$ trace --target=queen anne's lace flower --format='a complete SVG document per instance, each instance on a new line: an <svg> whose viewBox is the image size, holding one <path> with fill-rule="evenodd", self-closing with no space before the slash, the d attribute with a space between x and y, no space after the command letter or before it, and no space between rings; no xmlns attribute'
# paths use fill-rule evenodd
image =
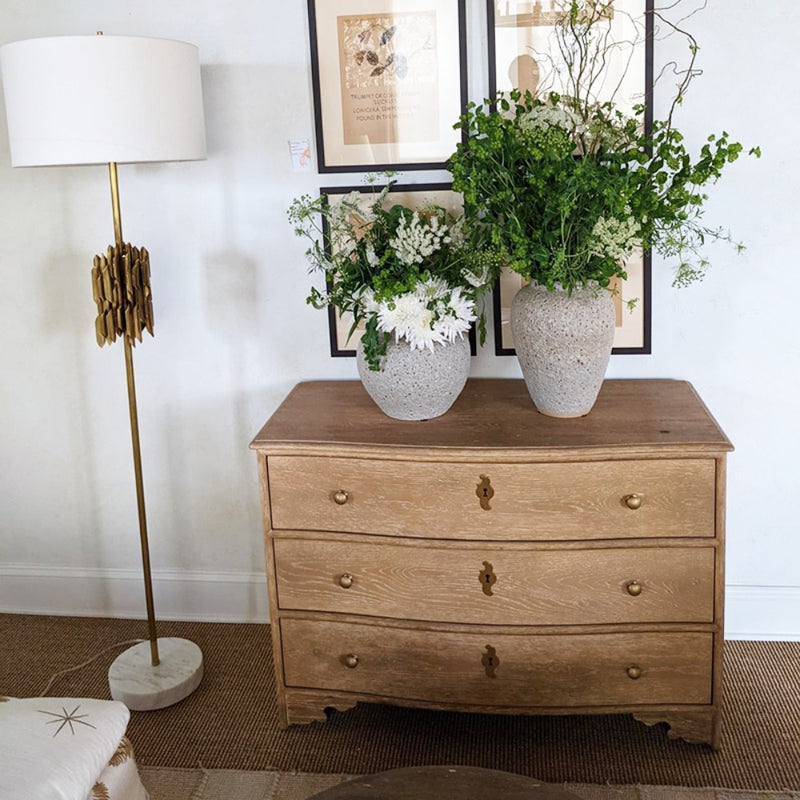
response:
<svg viewBox="0 0 800 800"><path fill-rule="evenodd" d="M593 255L611 258L619 262L623 262L628 259L636 248L642 245L639 235L641 227L631 214L630 206L625 206L624 212L627 216L621 219L601 216L595 224L592 232L595 242L592 251Z"/></svg>
<svg viewBox="0 0 800 800"><path fill-rule="evenodd" d="M440 223L436 216L432 216L426 223L421 218L417 211L412 213L411 222L407 224L405 216L400 220L394 236L389 243L402 263L409 265L420 264L429 256L451 241L447 226Z"/></svg>
<svg viewBox="0 0 800 800"><path fill-rule="evenodd" d="M546 105L535 106L530 112L519 118L519 126L521 130L528 131L536 129L547 130L553 126L571 132L578 128L581 123L579 117L569 109L562 106L555 107Z"/></svg>

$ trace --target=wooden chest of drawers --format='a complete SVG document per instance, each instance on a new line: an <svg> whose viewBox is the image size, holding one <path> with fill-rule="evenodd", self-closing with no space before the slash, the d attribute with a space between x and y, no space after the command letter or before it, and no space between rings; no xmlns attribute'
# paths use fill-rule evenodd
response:
<svg viewBox="0 0 800 800"><path fill-rule="evenodd" d="M648 724L666 720L671 735L719 747L722 669L725 459L731 445L688 383L668 380L607 380L590 415L573 421L538 415L521 380L472 380L448 414L427 422L402 422L383 416L356 381L300 383L255 438L261 480L271 621L280 712L285 725L326 719L326 708L345 710L361 700L432 708L507 713L631 713Z"/></svg>

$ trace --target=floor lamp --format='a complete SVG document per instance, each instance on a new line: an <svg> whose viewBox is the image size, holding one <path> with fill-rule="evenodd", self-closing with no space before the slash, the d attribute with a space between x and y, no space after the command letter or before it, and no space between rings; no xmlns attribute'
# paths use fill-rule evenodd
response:
<svg viewBox="0 0 800 800"><path fill-rule="evenodd" d="M153 710L171 705L187 697L202 680L203 660L199 646L182 638L157 638L149 554L132 353L144 330L154 333L147 249L127 245L123 240L116 164L205 159L206 155L199 56L196 46L172 40L101 35L67 36L19 41L0 47L0 69L2 73L12 166L41 166L107 164L110 180L115 243L93 260L92 283L98 311L95 326L99 346L123 338L149 640L123 651L109 668L110 695L135 710Z"/></svg>

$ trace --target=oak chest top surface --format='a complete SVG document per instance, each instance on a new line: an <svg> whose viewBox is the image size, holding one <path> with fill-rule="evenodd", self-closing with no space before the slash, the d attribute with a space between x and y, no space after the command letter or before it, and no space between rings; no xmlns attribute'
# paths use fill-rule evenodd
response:
<svg viewBox="0 0 800 800"><path fill-rule="evenodd" d="M717 453L734 449L689 382L665 379L605 380L592 412L580 419L557 419L537 413L523 380L495 379L470 379L460 397L447 413L433 420L405 422L387 418L367 395L359 381L313 381L298 384L250 444L253 449L276 453L296 446L349 448L378 447L401 450L456 450L461 452L500 450L530 451L539 455L591 449L606 451L642 449L670 453Z"/></svg>

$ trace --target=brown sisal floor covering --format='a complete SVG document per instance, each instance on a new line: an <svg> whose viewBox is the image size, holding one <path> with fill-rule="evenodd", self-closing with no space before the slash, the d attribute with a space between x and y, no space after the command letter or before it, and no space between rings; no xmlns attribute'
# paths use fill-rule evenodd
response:
<svg viewBox="0 0 800 800"><path fill-rule="evenodd" d="M363 774L410 766L457 764L515 772L551 782L710 786L744 789L800 790L800 642L727 642L725 676L726 696L722 752L667 739L664 725L648 728L627 715L548 717L502 716L437 712L363 704L345 713L334 713L327 722L281 730L277 723L269 631L266 625L160 622L158 635L187 637L202 647L206 674L199 690L180 704L160 711L134 712L128 729L139 762L146 766L187 767ZM146 625L142 621L0 614L0 696L40 696L53 673L82 663L99 651L121 641L146 636ZM79 670L58 678L47 693L52 696L109 698L105 673L121 646Z"/></svg>

